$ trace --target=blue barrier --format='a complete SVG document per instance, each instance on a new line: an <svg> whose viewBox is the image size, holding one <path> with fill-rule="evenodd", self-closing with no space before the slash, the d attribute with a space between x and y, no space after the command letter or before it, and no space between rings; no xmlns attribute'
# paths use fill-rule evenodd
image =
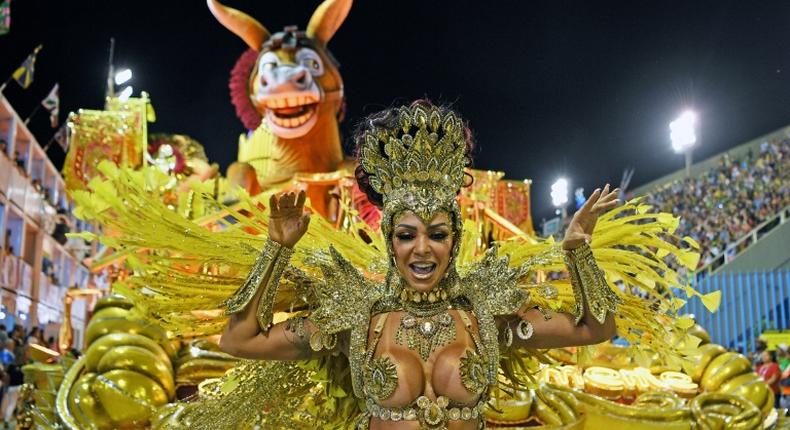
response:
<svg viewBox="0 0 790 430"><path fill-rule="evenodd" d="M722 298L721 304L715 315L708 312L698 298L691 298L681 312L695 315L697 322L707 330L711 337L712 342L720 344L728 348L735 348L746 352L754 350L757 337L765 330L790 330L790 269L765 272L723 273L709 276L697 281L694 286L699 293L704 294L719 290Z"/></svg>

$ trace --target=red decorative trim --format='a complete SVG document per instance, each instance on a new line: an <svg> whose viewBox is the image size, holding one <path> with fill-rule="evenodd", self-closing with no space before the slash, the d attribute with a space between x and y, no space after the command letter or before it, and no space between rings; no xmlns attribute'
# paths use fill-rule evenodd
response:
<svg viewBox="0 0 790 430"><path fill-rule="evenodd" d="M230 74L229 87L230 91L231 101L235 108L237 116L248 130L252 130L256 129L260 126L262 119L261 114L256 110L249 97L249 81L250 77L258 58L259 53L252 49L247 49L239 58L236 62Z"/></svg>
<svg viewBox="0 0 790 430"><path fill-rule="evenodd" d="M361 219L373 229L378 230L380 226L381 217L381 213L380 209L370 202L366 194L361 190L356 182L353 185L351 193L353 205L358 212Z"/></svg>

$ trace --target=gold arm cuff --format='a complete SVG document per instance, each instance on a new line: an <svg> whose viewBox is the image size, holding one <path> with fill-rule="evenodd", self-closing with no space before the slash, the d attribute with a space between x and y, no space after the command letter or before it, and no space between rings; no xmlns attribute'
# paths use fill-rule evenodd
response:
<svg viewBox="0 0 790 430"><path fill-rule="evenodd" d="M580 247L565 251L565 262L569 272L573 289L575 302L572 312L577 325L584 316L585 300L589 311L598 323L603 324L608 313L616 313L618 305L623 302L607 283L603 272L599 268L588 244L584 243Z"/></svg>
<svg viewBox="0 0 790 430"><path fill-rule="evenodd" d="M258 321L265 332L271 324L271 310L279 283L279 279L294 250L283 246L271 239L267 239L265 246L257 258L245 281L233 295L221 303L221 307L225 307L225 315L237 313L246 308L258 290L267 272L272 268L267 284L263 286L265 290L260 300L258 310ZM268 322L262 318L261 311L268 309Z"/></svg>
<svg viewBox="0 0 790 430"><path fill-rule="evenodd" d="M273 317L273 306L282 275L293 253L293 249L277 244L279 248L279 252L272 262L272 269L263 293L258 304L257 317L260 328L266 333L272 325Z"/></svg>

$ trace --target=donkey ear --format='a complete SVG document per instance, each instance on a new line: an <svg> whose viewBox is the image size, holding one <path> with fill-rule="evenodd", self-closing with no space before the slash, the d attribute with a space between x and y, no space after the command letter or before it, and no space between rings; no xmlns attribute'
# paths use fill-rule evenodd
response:
<svg viewBox="0 0 790 430"><path fill-rule="evenodd" d="M220 23L247 43L249 47L256 51L260 51L263 43L270 35L267 29L258 21L246 14L238 10L225 6L216 0L207 0L207 5L211 12Z"/></svg>
<svg viewBox="0 0 790 430"><path fill-rule="evenodd" d="M347 17L352 4L352 0L325 0L314 12L308 24L306 32L308 37L315 39L322 44L326 45Z"/></svg>

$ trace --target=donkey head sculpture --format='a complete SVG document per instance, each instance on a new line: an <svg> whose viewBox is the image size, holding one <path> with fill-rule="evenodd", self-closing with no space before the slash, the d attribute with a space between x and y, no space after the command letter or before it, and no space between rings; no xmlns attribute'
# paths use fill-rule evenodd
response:
<svg viewBox="0 0 790 430"><path fill-rule="evenodd" d="M283 31L272 34L258 21L244 13L221 4L215 0L207 0L208 7L219 22L246 42L249 47L258 52L258 57L249 77L248 94L252 103L263 118L265 125L275 138L274 142L281 165L275 166L280 175L304 172L325 172L337 170L343 159L338 126L338 117L343 104L343 84L336 62L325 46L348 15L352 0L325 0L315 11L304 32L294 27L286 27Z"/></svg>

